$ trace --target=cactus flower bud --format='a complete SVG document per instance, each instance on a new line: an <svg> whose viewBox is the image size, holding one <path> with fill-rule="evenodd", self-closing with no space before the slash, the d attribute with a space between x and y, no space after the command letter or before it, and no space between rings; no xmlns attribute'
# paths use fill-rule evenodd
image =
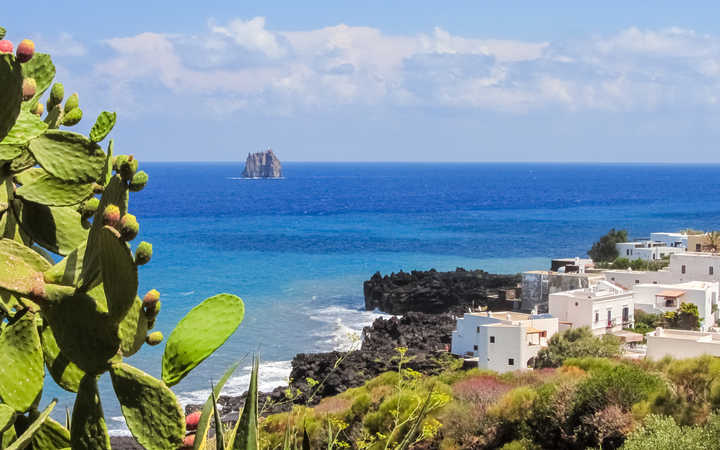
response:
<svg viewBox="0 0 720 450"><path fill-rule="evenodd" d="M13 45L11 41L4 39L0 41L0 54L6 54L4 53L11 54L13 51Z"/></svg>
<svg viewBox="0 0 720 450"><path fill-rule="evenodd" d="M195 436L195 434L190 434L186 435L183 441L183 449L190 449L194 448Z"/></svg>
<svg viewBox="0 0 720 450"><path fill-rule="evenodd" d="M94 195L95 194L102 194L104 191L104 186L101 185L97 183L93 183L93 187L92 185Z"/></svg>
<svg viewBox="0 0 720 450"><path fill-rule="evenodd" d="M120 220L119 226L119 230L123 239L126 241L130 241L136 237L139 231L139 225L137 221L135 216L131 214L124 214Z"/></svg>
<svg viewBox="0 0 720 450"><path fill-rule="evenodd" d="M43 104L38 102L35 106L31 112L36 115L41 117L44 112L44 108Z"/></svg>
<svg viewBox="0 0 720 450"><path fill-rule="evenodd" d="M56 105L60 104L64 98L64 86L60 83L54 83L51 89L50 95L48 101L48 110L52 109Z"/></svg>
<svg viewBox="0 0 720 450"><path fill-rule="evenodd" d="M81 209L81 213L82 217L86 219L92 217L98 209L99 205L99 199L95 197L91 197L82 205Z"/></svg>
<svg viewBox="0 0 720 450"><path fill-rule="evenodd" d="M163 339L163 335L160 331L156 331L149 334L146 338L146 343L152 346L153 346L157 345L161 343Z"/></svg>
<svg viewBox="0 0 720 450"><path fill-rule="evenodd" d="M65 104L64 111L66 114L68 113L79 106L79 96L77 93L73 93L66 101Z"/></svg>
<svg viewBox="0 0 720 450"><path fill-rule="evenodd" d="M186 416L185 421L186 419L186 429L190 431L195 430L196 430L199 423L200 415L201 417L201 413L200 411L196 411Z"/></svg>
<svg viewBox="0 0 720 450"><path fill-rule="evenodd" d="M22 97L24 102L30 99L34 96L36 92L37 86L36 82L34 78L24 78L22 85Z"/></svg>
<svg viewBox="0 0 720 450"><path fill-rule="evenodd" d="M154 308L155 306L158 302L160 297L160 293L157 290L153 289L146 293L143 299L143 303L144 307L149 308Z"/></svg>
<svg viewBox="0 0 720 450"><path fill-rule="evenodd" d="M28 39L23 39L20 43L17 48L16 54L17 60L21 63L27 62L32 59L35 51L35 45L33 41Z"/></svg>
<svg viewBox="0 0 720 450"><path fill-rule="evenodd" d="M62 125L67 126L73 126L80 122L83 114L81 108L74 108L68 112L63 116Z"/></svg>
<svg viewBox="0 0 720 450"><path fill-rule="evenodd" d="M129 186L129 190L133 192L138 192L142 190L145 186L148 180L148 174L144 171L140 171L135 173L130 182Z"/></svg>
<svg viewBox="0 0 720 450"><path fill-rule="evenodd" d="M135 254L135 264L139 266L145 264L149 262L152 256L153 249L151 244L142 240L136 249Z"/></svg>
<svg viewBox="0 0 720 450"><path fill-rule="evenodd" d="M108 205L105 209L103 213L103 223L110 226L115 227L120 220L120 212L119 208L115 205Z"/></svg>
<svg viewBox="0 0 720 450"><path fill-rule="evenodd" d="M138 166L138 161L131 155L119 155L116 160L115 164L119 173L124 181L130 181L134 176L137 170Z"/></svg>

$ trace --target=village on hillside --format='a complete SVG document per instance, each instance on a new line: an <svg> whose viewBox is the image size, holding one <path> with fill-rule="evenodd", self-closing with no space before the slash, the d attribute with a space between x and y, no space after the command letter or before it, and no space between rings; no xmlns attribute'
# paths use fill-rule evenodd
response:
<svg viewBox="0 0 720 450"><path fill-rule="evenodd" d="M549 271L524 271L521 284L515 289L500 292L507 311L472 310L457 318L456 328L452 335L451 353L464 357L468 364L476 364L479 368L503 372L532 368L540 350L546 348L552 336L566 330L586 327L596 336L611 334L623 339L625 357L660 359L664 357L687 358L708 354L720 357L720 335L718 299L720 292L720 234L691 231L652 233L648 239L627 242L627 233L613 230L596 243L588 254L594 259L572 258L553 259Z"/></svg>

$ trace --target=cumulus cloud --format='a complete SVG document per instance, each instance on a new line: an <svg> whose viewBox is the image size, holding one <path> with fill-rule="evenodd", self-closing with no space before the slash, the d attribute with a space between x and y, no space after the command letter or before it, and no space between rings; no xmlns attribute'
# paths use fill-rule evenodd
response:
<svg viewBox="0 0 720 450"><path fill-rule="evenodd" d="M53 39L47 39L44 35L33 36L37 48L56 57L71 56L75 57L80 56L84 56L87 52L86 47L80 42L74 39L71 33L63 32Z"/></svg>
<svg viewBox="0 0 720 450"><path fill-rule="evenodd" d="M314 109L325 110L347 105L409 107L463 108L522 113L543 108L561 108L567 110L650 110L669 106L716 105L720 86L720 38L680 28L644 30L633 27L608 36L593 36L566 42L534 42L463 37L440 28L414 35L390 35L371 27L340 25L310 30L286 31L269 29L263 17L232 20L223 24L210 22L207 32L198 36L147 33L105 41L114 54L94 67L96 72L114 83L158 84L167 91L199 96L209 110L224 112L257 108L269 113L291 114Z"/></svg>

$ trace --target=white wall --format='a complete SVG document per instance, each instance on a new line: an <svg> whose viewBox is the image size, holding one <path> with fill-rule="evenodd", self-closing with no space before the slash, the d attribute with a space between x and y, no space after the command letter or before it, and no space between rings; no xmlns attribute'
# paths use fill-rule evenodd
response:
<svg viewBox="0 0 720 450"><path fill-rule="evenodd" d="M622 329L622 318L623 308L628 308L628 321L630 325L634 324L634 313L633 298L631 294L624 295L619 297L615 296L606 299L602 297L584 298L567 294L559 293L550 295L549 306L550 313L561 321L572 323L573 329L585 326L591 328L593 334L600 335L610 331L617 331ZM611 319L615 321L615 325L608 331L608 311L610 311ZM596 311L598 320L596 321Z"/></svg>
<svg viewBox="0 0 720 450"><path fill-rule="evenodd" d="M679 339L673 336L682 333L683 335L701 338L702 333L689 331L672 330L672 333L665 332L663 336L657 336L657 332L651 332L646 335L647 341L647 353L645 357L656 360L668 356L679 359L696 357L705 354L716 356L720 356L720 335L715 333L707 334L711 339L702 342L692 339Z"/></svg>
<svg viewBox="0 0 720 450"><path fill-rule="evenodd" d="M696 288L683 284L669 284L665 285L657 284L640 284L633 287L635 305L640 309L650 313L662 313L677 310L681 303L691 303L697 305L699 317L704 320L700 323L703 330L715 325L719 312L712 313L712 307L713 303L717 303L720 284L708 282L707 286L703 288ZM664 304L657 304L656 294L667 289L685 291L685 294L677 299L677 305L674 307L665 307Z"/></svg>
<svg viewBox="0 0 720 450"><path fill-rule="evenodd" d="M669 269L672 274L672 278L674 282L699 281L720 281L720 255L716 255L708 253L702 253L688 252L690 253L675 254L671 256Z"/></svg>

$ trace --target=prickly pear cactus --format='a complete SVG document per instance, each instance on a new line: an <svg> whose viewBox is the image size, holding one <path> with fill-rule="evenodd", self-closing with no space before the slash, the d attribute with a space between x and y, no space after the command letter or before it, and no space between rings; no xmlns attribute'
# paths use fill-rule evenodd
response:
<svg viewBox="0 0 720 450"><path fill-rule="evenodd" d="M149 180L134 155L113 155L114 141L108 140L106 148L100 146L116 124L116 113L101 112L88 136L63 130L83 120L78 93L65 98L64 86L53 81L56 72L50 55L35 52L32 41L22 41L16 55L0 53L0 448L96 448L111 448L97 388L97 378L108 371L132 435L147 449L179 448L186 432L181 408L170 388L213 352L239 327L245 313L241 298L224 293L206 300L188 314L169 338L164 352L161 381L123 362L146 345L160 345L163 341L162 332L151 332L160 311L159 293L152 289L142 301L138 295L139 267L150 262L154 246L143 241L133 247L134 238L142 232L138 218L129 212L130 193L140 192ZM55 384L77 395L68 429L48 417L56 402L52 402L41 412L38 408L47 370ZM199 336L199 329L208 337Z"/></svg>

